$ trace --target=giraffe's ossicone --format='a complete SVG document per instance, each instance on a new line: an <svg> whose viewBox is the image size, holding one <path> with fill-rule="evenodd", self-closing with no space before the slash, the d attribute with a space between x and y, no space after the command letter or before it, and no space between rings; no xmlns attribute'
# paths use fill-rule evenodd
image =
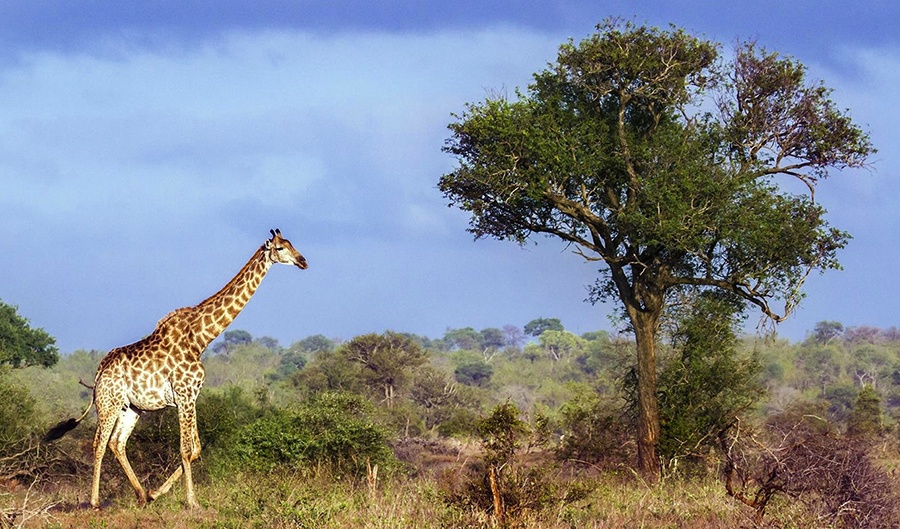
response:
<svg viewBox="0 0 900 529"><path fill-rule="evenodd" d="M93 405L97 408L98 422L93 444L94 458L91 505L99 509L100 471L106 448L110 449L121 465L142 504L163 495L183 474L187 502L190 508L198 508L192 480L191 463L199 457L201 446L197 428L195 404L204 380L204 369L201 362L201 355L208 345L229 325L250 299L273 264L278 263L307 268L306 260L276 228L271 235L230 282L214 295L195 306L176 309L160 320L151 334L137 342L111 350L100 362L95 379L91 403L80 418L62 421L44 436L47 441L59 438L82 421ZM126 453L126 443L142 412L162 409L169 406L177 407L180 432L181 463L159 488L146 492L130 465Z"/></svg>

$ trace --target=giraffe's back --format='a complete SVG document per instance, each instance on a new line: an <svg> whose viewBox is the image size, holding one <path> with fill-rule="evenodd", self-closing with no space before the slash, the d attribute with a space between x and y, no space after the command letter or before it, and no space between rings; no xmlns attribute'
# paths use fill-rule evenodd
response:
<svg viewBox="0 0 900 529"><path fill-rule="evenodd" d="M186 309L179 309L163 318L152 333L138 342L111 350L102 360L98 368L96 383L98 395L106 395L106 399L122 406L132 406L141 410L155 410L178 404L177 394L198 393L205 375L200 359L200 351L196 351L190 339L189 322L183 317L189 314Z"/></svg>

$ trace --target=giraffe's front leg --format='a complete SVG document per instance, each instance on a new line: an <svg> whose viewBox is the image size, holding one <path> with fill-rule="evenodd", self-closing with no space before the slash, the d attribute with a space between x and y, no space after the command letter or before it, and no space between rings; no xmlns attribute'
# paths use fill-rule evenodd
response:
<svg viewBox="0 0 900 529"><path fill-rule="evenodd" d="M200 450L200 444L196 421L194 401L178 404L178 414L181 438L181 454L182 464L178 466L160 487L149 492L149 499L155 499L169 491L176 481L184 474L185 480L186 501L191 509L200 509L194 490L190 463L199 458Z"/></svg>
<svg viewBox="0 0 900 529"><path fill-rule="evenodd" d="M191 463L199 457L200 453L200 449L199 436L197 428L195 406L193 401L183 407L179 407L179 418L181 433L181 448L182 466L185 483L186 499L188 504L191 509L199 509L199 504L196 499L193 485Z"/></svg>

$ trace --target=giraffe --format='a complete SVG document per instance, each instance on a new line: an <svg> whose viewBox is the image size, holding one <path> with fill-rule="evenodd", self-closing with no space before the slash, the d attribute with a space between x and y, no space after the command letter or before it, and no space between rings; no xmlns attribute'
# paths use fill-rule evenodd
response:
<svg viewBox="0 0 900 529"><path fill-rule="evenodd" d="M151 334L132 344L113 349L102 359L98 367L91 402L81 417L61 422L44 437L48 441L61 437L80 423L95 404L99 420L93 442L94 462L90 504L95 509L100 507L99 495L101 465L107 446L118 460L135 492L139 503L143 505L167 492L183 474L187 504L191 509L200 508L195 495L190 464L199 457L201 447L196 422L195 403L204 380L204 370L200 357L205 348L229 325L250 299L273 264L280 263L307 269L307 261L276 228L270 231L271 235L230 282L215 294L195 306L176 309L160 320ZM176 406L179 420L181 463L159 488L146 492L129 463L126 453L127 441L142 412L161 409L168 406Z"/></svg>

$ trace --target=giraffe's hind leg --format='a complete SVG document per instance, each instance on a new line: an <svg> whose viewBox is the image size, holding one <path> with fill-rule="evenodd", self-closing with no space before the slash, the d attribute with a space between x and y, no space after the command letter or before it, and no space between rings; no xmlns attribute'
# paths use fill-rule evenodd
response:
<svg viewBox="0 0 900 529"><path fill-rule="evenodd" d="M139 417L138 412L130 407L126 407L121 412L116 423L109 443L111 451L113 452L126 474L137 496L138 502L143 505L147 503L150 499L141 484L131 466L127 458L126 449L127 441L137 422Z"/></svg>
<svg viewBox="0 0 900 529"><path fill-rule="evenodd" d="M115 414L109 413L98 407L98 423L93 442L94 464L92 481L91 498L90 502L93 509L98 509L100 505L99 494L102 462L108 445L118 418Z"/></svg>

